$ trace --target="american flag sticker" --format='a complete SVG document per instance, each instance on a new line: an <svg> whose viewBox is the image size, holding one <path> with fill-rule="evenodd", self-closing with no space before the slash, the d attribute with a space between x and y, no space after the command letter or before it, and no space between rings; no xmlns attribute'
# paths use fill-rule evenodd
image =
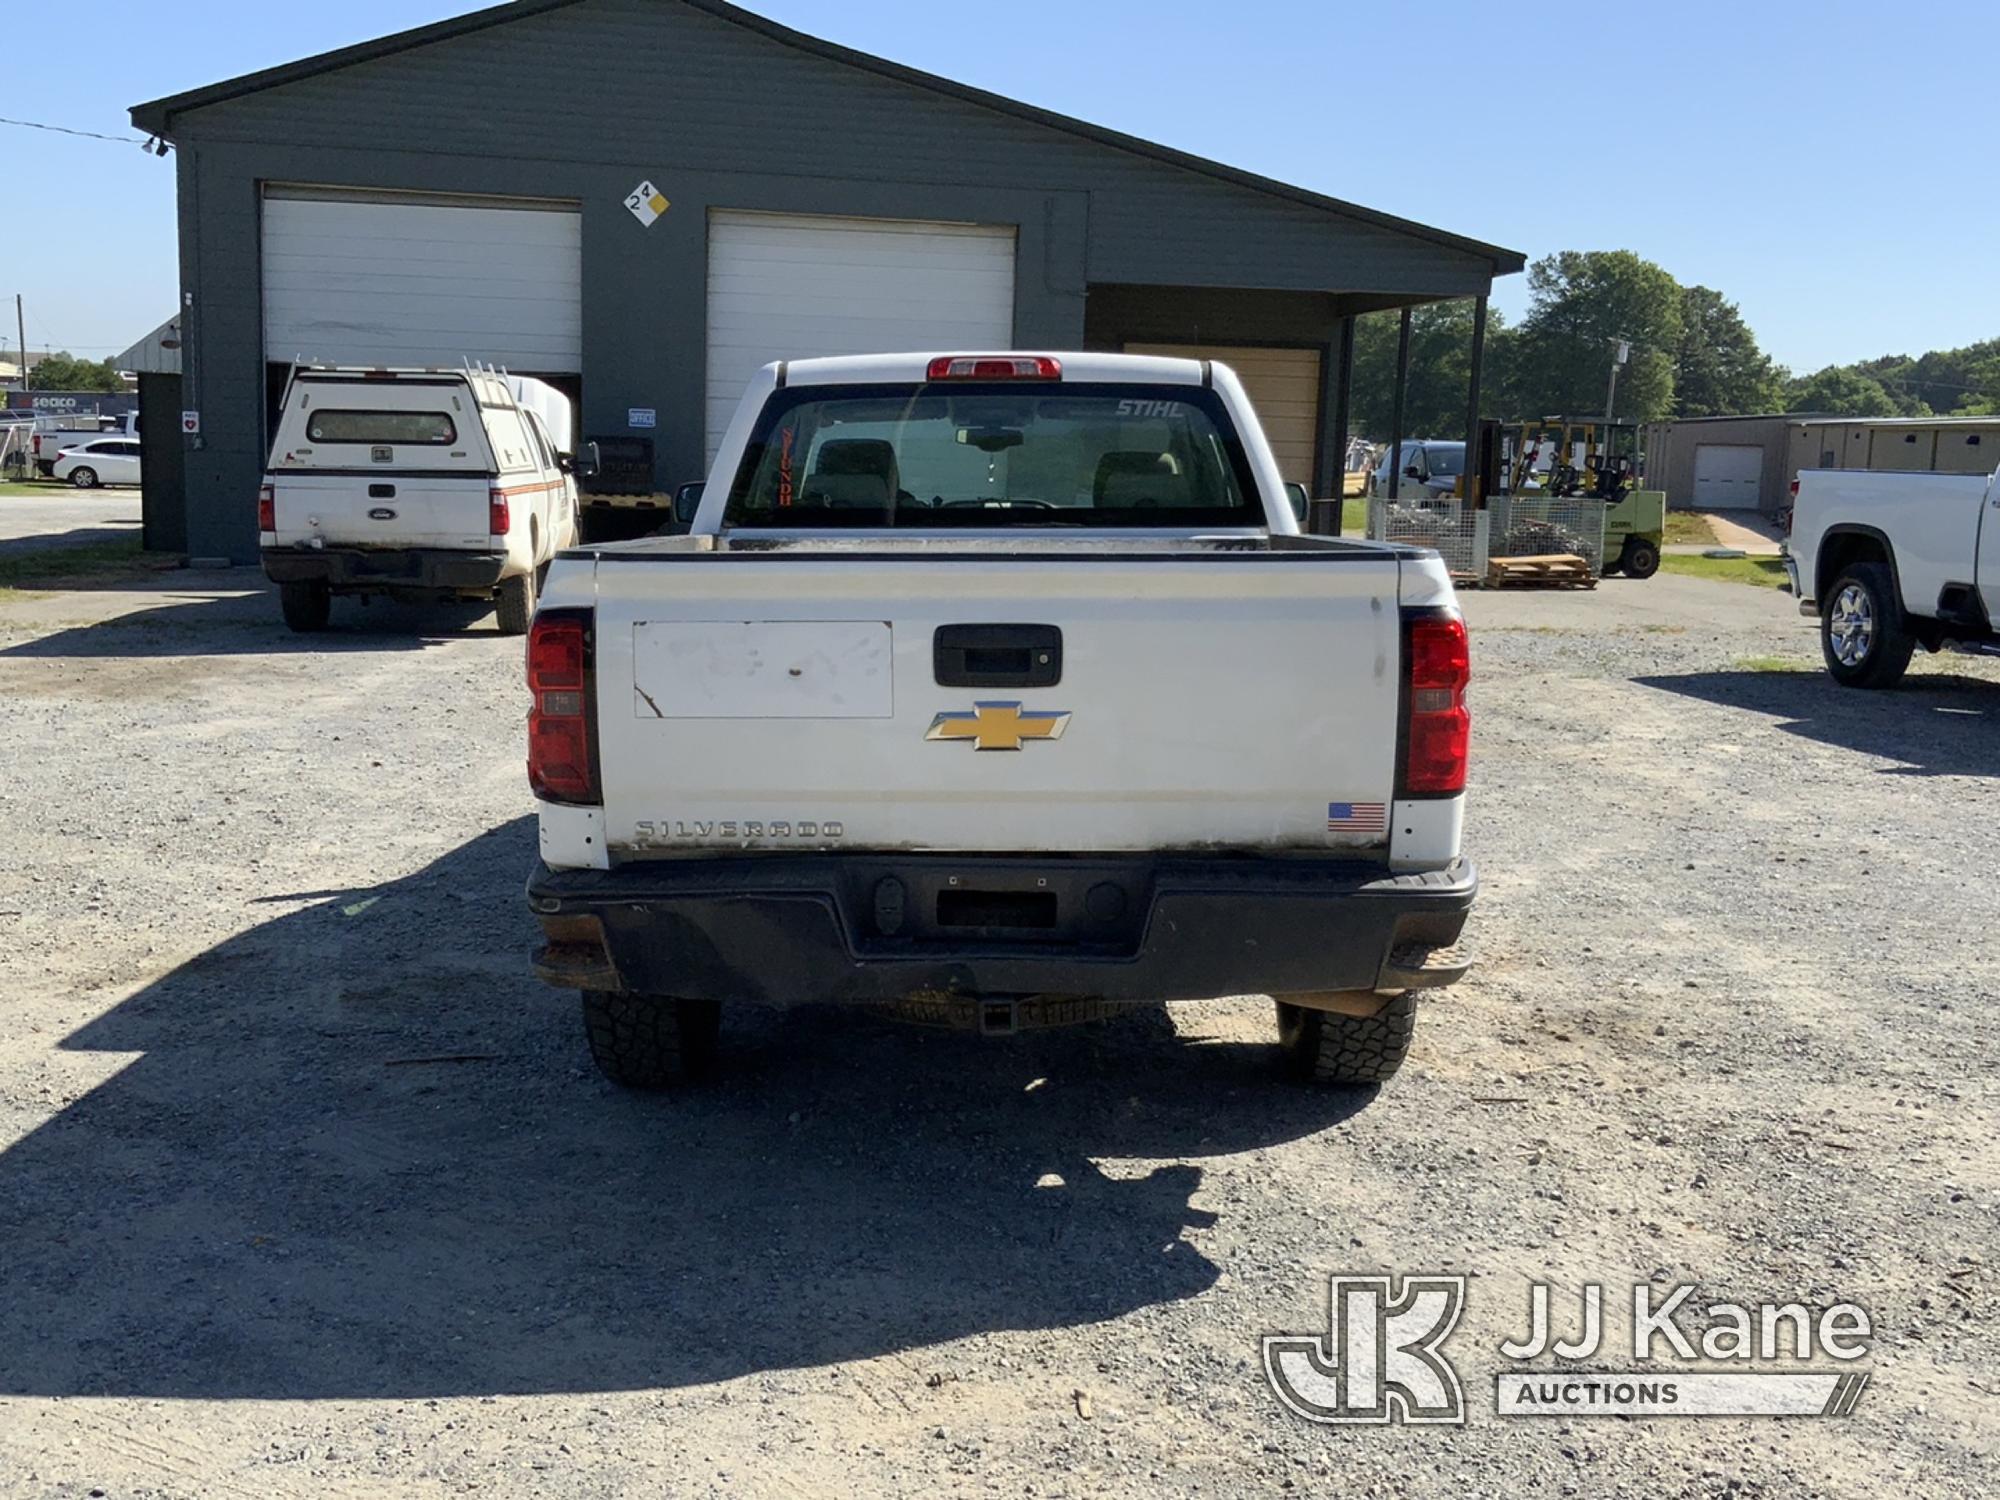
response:
<svg viewBox="0 0 2000 1500"><path fill-rule="evenodd" d="M1327 829L1330 834L1385 834L1387 828L1386 805L1379 802L1365 803L1329 803Z"/></svg>

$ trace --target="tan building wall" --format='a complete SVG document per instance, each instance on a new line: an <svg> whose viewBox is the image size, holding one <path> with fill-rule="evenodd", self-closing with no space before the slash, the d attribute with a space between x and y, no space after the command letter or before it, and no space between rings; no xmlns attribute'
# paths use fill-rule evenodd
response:
<svg viewBox="0 0 2000 1500"><path fill-rule="evenodd" d="M1991 473L2000 466L2000 417L1948 419L1836 419L1781 415L1660 422L1647 425L1644 435L1646 484L1666 491L1670 508L1703 508L1726 503L1745 487L1729 479L1748 464L1740 450L1758 449L1755 508L1769 515L1789 503L1790 486L1803 468L1849 468L1899 472ZM1703 454L1704 449L1739 451Z"/></svg>

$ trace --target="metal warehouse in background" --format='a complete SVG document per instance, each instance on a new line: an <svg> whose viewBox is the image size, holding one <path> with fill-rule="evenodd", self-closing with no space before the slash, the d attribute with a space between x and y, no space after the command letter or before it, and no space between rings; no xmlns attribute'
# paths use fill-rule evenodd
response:
<svg viewBox="0 0 2000 1500"><path fill-rule="evenodd" d="M1698 418L1648 424L1644 434L1647 485L1666 492L1669 505L1677 508L1758 510L1770 515L1789 503L1790 485L1802 469L1835 468L1990 474L2000 463L2000 417L1911 419L1849 418L1793 414Z"/></svg>
<svg viewBox="0 0 2000 1500"><path fill-rule="evenodd" d="M1485 299L1495 278L1523 268L1519 254L1239 171L807 37L716 0L520 0L497 8L140 106L133 122L177 147L182 284L180 389L154 392L187 413L184 517L149 517L149 529L197 553L255 559L254 501L283 374L294 360L375 365L494 363L555 381L579 400L585 437L615 441L631 463L614 482L660 491L702 474L747 376L773 358L904 349L1059 348L1170 350L1227 359L1242 369L1288 475L1325 497L1339 493L1354 315L1454 298Z"/></svg>

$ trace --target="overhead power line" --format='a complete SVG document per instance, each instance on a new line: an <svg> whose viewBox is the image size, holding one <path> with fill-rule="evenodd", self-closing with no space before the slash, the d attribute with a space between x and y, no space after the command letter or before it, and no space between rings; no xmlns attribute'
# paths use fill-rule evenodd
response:
<svg viewBox="0 0 2000 1500"><path fill-rule="evenodd" d="M159 154L165 155L166 144L154 138L143 138L127 135L114 135L39 122L0 117L0 125L28 128L75 137L105 141L113 143L156 148Z"/></svg>

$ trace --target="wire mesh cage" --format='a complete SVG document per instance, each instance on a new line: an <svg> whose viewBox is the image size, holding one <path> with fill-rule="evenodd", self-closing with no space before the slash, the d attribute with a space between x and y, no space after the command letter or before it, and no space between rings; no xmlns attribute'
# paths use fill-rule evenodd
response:
<svg viewBox="0 0 2000 1500"><path fill-rule="evenodd" d="M1488 512L1468 509L1461 500L1449 497L1412 496L1393 501L1377 496L1368 501L1368 538L1436 549L1453 575L1476 581L1484 579L1487 568Z"/></svg>
<svg viewBox="0 0 2000 1500"><path fill-rule="evenodd" d="M1502 558L1559 555L1582 556L1593 576L1602 576L1606 502L1591 497L1555 498L1504 495L1491 498L1489 557Z"/></svg>

